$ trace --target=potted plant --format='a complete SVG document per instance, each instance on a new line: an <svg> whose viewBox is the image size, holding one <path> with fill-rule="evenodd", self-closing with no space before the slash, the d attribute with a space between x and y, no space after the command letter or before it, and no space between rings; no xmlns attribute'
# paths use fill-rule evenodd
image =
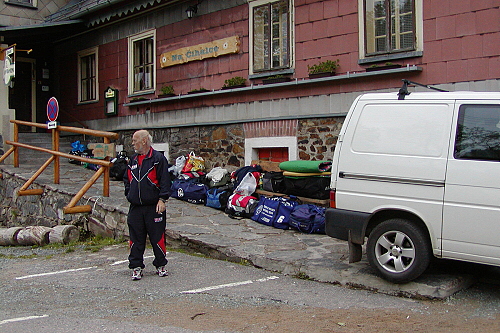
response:
<svg viewBox="0 0 500 333"><path fill-rule="evenodd" d="M278 83L287 82L291 80L290 77L282 75L275 75L273 76L268 77L264 79L263 80L263 84L269 84Z"/></svg>
<svg viewBox="0 0 500 333"><path fill-rule="evenodd" d="M327 60L311 66L308 65L308 70L310 79L311 78L315 78L322 77L331 76L335 75L335 72L339 65L339 61L338 59L336 60Z"/></svg>
<svg viewBox="0 0 500 333"><path fill-rule="evenodd" d="M160 88L161 95L160 93L158 96L159 97L168 97L175 96L175 94L174 89L172 85L165 85Z"/></svg>
<svg viewBox="0 0 500 333"><path fill-rule="evenodd" d="M208 92L209 90L202 87L203 88L195 89L194 89L188 92L188 94L193 94L205 92Z"/></svg>
<svg viewBox="0 0 500 333"><path fill-rule="evenodd" d="M224 84L222 88L223 89L229 89L233 88L244 87L246 84L246 79L242 77L238 76L225 80Z"/></svg>
<svg viewBox="0 0 500 333"><path fill-rule="evenodd" d="M391 69L400 68L402 65L390 62L387 62L382 65L374 64L367 68L366 69L367 72L374 71L384 70Z"/></svg>

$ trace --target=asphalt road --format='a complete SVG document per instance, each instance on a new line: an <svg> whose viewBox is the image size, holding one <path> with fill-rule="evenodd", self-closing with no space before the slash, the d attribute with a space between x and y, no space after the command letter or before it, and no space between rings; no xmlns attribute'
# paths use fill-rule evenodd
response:
<svg viewBox="0 0 500 333"><path fill-rule="evenodd" d="M487 284L469 289L443 301L417 300L391 296L295 278L229 262L175 252L168 253L170 276L163 278L154 275L150 250L146 254L146 270L142 281L131 281L126 259L129 251L125 245L110 246L96 253L78 249L74 252L65 253L60 250L48 250L35 256L26 256L33 251L29 248L0 249L4 255L0 258L0 332L147 332L323 332L332 331L353 332L357 331L368 332L378 331L379 327L396 328L400 331L420 331L414 327L426 327L429 316L445 318L453 331L459 323L467 332L467 324L473 324L475 328L487 327L493 331L500 331L500 293L497 286ZM412 326L404 326L401 320L412 318ZM464 318L461 325L455 318ZM11 251L10 256L5 256L5 251Z"/></svg>

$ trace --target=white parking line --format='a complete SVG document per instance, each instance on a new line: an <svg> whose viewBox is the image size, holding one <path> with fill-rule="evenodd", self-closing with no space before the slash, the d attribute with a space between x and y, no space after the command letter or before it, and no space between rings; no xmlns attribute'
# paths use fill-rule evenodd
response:
<svg viewBox="0 0 500 333"><path fill-rule="evenodd" d="M82 270L96 269L97 267L98 266L94 266L90 267L86 267L82 268L65 270L52 272L43 273L28 275L14 278L17 280L25 279L29 278L45 276L51 275L60 274L71 272L84 271ZM110 266L113 266L125 263L128 263L128 260L121 260L110 264ZM144 259L154 258L154 254L150 256L145 256Z"/></svg>
<svg viewBox="0 0 500 333"><path fill-rule="evenodd" d="M42 273L30 275L28 275L14 278L17 280L25 279L34 277L38 277L51 275L60 274L85 270L93 269L97 268L97 266L94 266L90 267L86 267L82 268L65 270L52 272Z"/></svg>
<svg viewBox="0 0 500 333"><path fill-rule="evenodd" d="M28 320L42 318L48 317L48 315L42 315L40 316L33 316L23 317L8 319L0 321L0 325L2 325L8 323L23 321Z"/></svg>
<svg viewBox="0 0 500 333"><path fill-rule="evenodd" d="M130 261L126 260L120 260L122 261L117 261L109 265L112 266L118 265L120 264L127 263ZM154 255L150 256L145 256L144 259L154 258Z"/></svg>
<svg viewBox="0 0 500 333"><path fill-rule="evenodd" d="M185 294L190 294L199 293L211 290L222 289L222 288L238 286L243 285L251 284L255 282L265 282L271 280L277 279L280 277L276 276L272 276L264 278L255 280L250 280L238 282L219 285L196 289L179 292Z"/></svg>

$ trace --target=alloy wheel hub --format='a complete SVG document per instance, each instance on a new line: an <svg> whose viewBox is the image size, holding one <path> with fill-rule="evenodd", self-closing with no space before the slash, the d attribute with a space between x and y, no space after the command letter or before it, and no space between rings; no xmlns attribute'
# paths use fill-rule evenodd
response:
<svg viewBox="0 0 500 333"><path fill-rule="evenodd" d="M395 257L399 257L402 253L402 251L400 247L396 245L392 245L390 251L391 255Z"/></svg>

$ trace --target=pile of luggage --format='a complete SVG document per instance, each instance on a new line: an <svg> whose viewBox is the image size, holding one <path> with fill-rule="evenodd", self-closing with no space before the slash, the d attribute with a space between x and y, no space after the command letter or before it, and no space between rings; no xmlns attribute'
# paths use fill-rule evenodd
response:
<svg viewBox="0 0 500 333"><path fill-rule="evenodd" d="M280 171L272 172L268 172L263 175L263 184L262 189L270 192L287 194L322 200L329 198L331 169L332 161L305 161L299 160L297 161L287 161L279 164Z"/></svg>
<svg viewBox="0 0 500 333"><path fill-rule="evenodd" d="M331 161L288 161L280 164L281 171L265 171L261 166L256 164L242 167L232 172L220 167L215 167L209 172L205 174L205 164L203 158L192 153L187 156L181 156L176 159L176 163L169 169L173 176L172 189L172 197L195 204L202 204L223 211L233 218L249 218L262 224L282 229L293 228L305 233L324 233L325 208L312 204L303 204L297 196L321 199L327 199L329 195L330 176ZM271 193L271 195L257 194L263 190Z"/></svg>

